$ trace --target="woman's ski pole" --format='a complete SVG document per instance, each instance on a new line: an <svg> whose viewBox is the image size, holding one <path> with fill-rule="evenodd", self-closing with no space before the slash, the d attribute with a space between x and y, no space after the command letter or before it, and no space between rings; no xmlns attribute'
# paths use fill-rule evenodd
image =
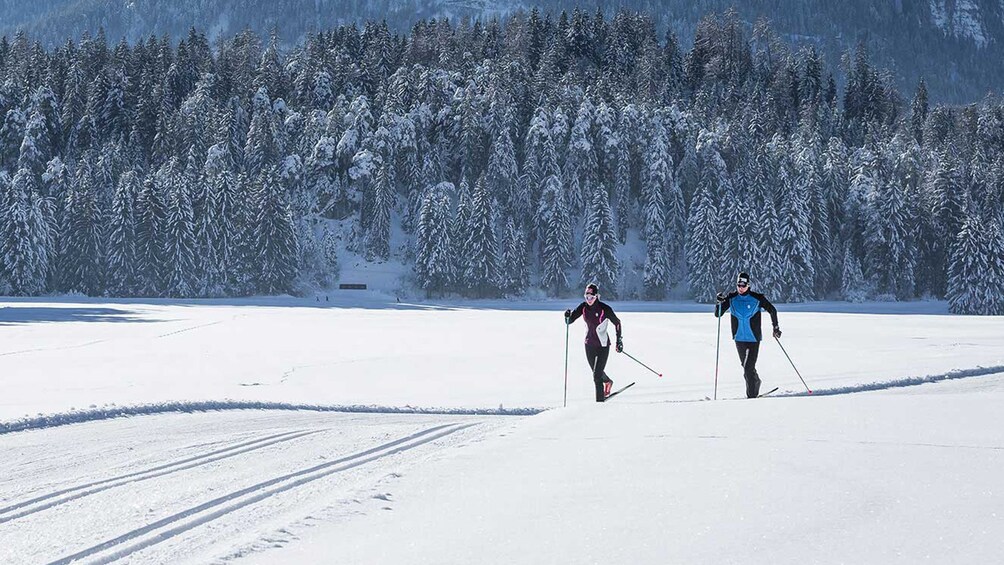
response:
<svg viewBox="0 0 1004 565"><path fill-rule="evenodd" d="M718 325L716 347L715 381L714 386L714 399L717 400L717 387L719 368L720 337L721 316L719 311L721 303L716 301L716 314L718 318Z"/></svg>
<svg viewBox="0 0 1004 565"><path fill-rule="evenodd" d="M658 376L658 377L662 377L663 375L649 367L625 351L620 351L625 355Z"/></svg>
<svg viewBox="0 0 1004 565"><path fill-rule="evenodd" d="M567 391L568 369L568 358L569 336L569 325L566 321L566 329L565 352L565 357L564 384L564 394L563 407L567 407Z"/></svg>
<svg viewBox="0 0 1004 565"><path fill-rule="evenodd" d="M784 348L779 339L779 338L775 337L775 339L779 345L798 376L807 390L809 394L812 394L812 390L808 387L797 368Z"/></svg>

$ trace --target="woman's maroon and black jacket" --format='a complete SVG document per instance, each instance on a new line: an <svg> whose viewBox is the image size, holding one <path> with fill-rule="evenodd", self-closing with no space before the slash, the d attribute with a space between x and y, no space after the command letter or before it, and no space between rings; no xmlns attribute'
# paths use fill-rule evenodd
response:
<svg viewBox="0 0 1004 565"><path fill-rule="evenodd" d="M621 336L621 323L611 307L597 299L591 306L583 302L573 310L569 319L569 325L581 316L587 325L587 330L585 341L586 346L607 347L611 343L607 332L609 324L614 324L618 340Z"/></svg>

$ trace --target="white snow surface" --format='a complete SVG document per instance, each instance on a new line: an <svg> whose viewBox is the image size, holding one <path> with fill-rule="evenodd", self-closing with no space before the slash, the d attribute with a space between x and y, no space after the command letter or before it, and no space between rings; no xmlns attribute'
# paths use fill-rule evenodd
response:
<svg viewBox="0 0 1004 565"><path fill-rule="evenodd" d="M706 304L612 302L623 323L626 351L665 375L659 378L624 355L612 354L606 371L619 386L638 383L608 403L596 404L582 348L583 324L569 328L567 408L564 404L565 331L560 312L578 301L407 302L374 293L345 291L319 297L204 301L57 299L5 299L0 307L0 563L506 563L997 563L1004 532L1004 430L1000 417L1004 388L1004 318L950 316L941 302L779 305L784 346L814 394L808 392L773 338L762 343L758 369L769 397L747 401L726 318L721 325L717 402L715 396L716 321Z"/></svg>

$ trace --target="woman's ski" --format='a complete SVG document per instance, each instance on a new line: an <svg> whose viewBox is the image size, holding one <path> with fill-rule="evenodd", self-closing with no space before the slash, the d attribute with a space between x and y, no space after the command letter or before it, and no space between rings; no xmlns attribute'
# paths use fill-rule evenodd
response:
<svg viewBox="0 0 1004 565"><path fill-rule="evenodd" d="M608 400L613 397L619 394L629 388L635 384L635 382L631 382L631 383L615 391L608 395L604 398L604 401Z"/></svg>

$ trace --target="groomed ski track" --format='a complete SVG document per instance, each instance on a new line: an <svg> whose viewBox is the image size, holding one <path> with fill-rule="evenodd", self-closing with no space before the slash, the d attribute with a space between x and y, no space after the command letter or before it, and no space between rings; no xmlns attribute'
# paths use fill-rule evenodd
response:
<svg viewBox="0 0 1004 565"><path fill-rule="evenodd" d="M139 562L163 562L206 557L258 528L293 522L338 505L363 506L377 495L359 494L426 459L509 426L513 419L450 414L358 414L242 410L200 413L148 415L34 430L2 436L5 450L23 458L24 466L8 460L0 486L0 563L4 552L30 557L29 563L108 563L136 556ZM197 541L191 545L187 542L169 543L180 538ZM163 445L147 441L154 435Z"/></svg>

